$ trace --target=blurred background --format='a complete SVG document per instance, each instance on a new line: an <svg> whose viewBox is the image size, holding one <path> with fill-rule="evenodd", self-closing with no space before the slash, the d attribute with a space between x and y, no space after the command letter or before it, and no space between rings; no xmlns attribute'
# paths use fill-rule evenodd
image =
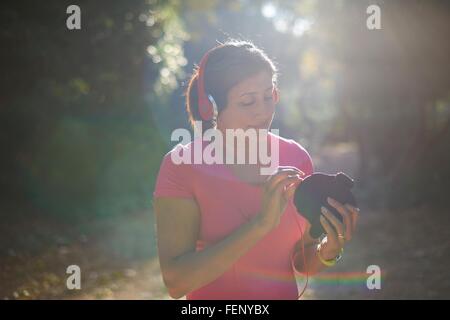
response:
<svg viewBox="0 0 450 320"><path fill-rule="evenodd" d="M429 0L347 1L288 0L284 1L212 0L46 1L37 5L31 1L3 1L0 5L0 151L0 299L169 299L159 272L152 207L152 192L162 156L173 147L169 134L176 128L189 128L183 94L188 77L206 50L230 37L253 41L275 60L280 70L281 101L272 127L280 129L280 134L300 142L311 154L317 171L333 173L343 171L355 178L357 195L362 211L359 227L340 264L315 277L304 295L304 299L450 299L450 281L447 274L450 261L449 209L446 203L450 183L450 2ZM73 263L81 267L82 290L68 290L66 268ZM382 272L381 290L369 290L366 285L368 265L378 265ZM66 9L73 3L81 8L81 30L68 30ZM381 30L368 30L367 6L377 4L381 11Z"/></svg>

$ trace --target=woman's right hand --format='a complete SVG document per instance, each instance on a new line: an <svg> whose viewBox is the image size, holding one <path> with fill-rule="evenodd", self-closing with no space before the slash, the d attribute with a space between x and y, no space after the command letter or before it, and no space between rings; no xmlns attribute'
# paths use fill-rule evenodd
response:
<svg viewBox="0 0 450 320"><path fill-rule="evenodd" d="M294 194L296 187L303 181L302 179L305 175L302 171L294 167L280 166L277 172L270 176L269 177L264 184L263 189L261 212L256 217L258 223L262 228L268 232L278 226L282 215L286 208L288 201Z"/></svg>

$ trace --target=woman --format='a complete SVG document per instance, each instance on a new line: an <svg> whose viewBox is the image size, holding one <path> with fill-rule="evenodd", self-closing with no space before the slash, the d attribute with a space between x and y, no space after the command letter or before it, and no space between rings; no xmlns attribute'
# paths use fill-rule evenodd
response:
<svg viewBox="0 0 450 320"><path fill-rule="evenodd" d="M323 211L321 221L327 235L321 240L311 238L308 232L309 224L296 210L292 200L293 193L303 178L313 172L313 163L307 151L296 142L270 133L271 140L278 142L279 162L278 170L269 176L261 174L261 163L229 164L176 164L173 160L174 153L192 151L193 143L176 147L164 157L157 180L154 195L159 257L163 280L172 298L179 298L187 295L187 299L295 299L299 296L294 273L311 275L334 263L339 255L345 242L351 239L359 209L329 201L344 217L343 224L328 211ZM263 51L249 42L231 40L208 51L190 80L186 93L186 105L191 123L201 123L204 129L212 128L221 131L224 137L226 129L270 129L279 95L276 81L277 73L276 67ZM204 110L204 97L210 95L216 110Z"/></svg>

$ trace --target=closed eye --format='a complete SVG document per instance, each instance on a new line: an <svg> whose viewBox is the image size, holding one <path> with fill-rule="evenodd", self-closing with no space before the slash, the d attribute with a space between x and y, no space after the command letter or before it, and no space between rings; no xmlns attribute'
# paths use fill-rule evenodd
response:
<svg viewBox="0 0 450 320"><path fill-rule="evenodd" d="M254 100L249 102L243 103L241 103L241 106L250 106L254 104L256 102Z"/></svg>
<svg viewBox="0 0 450 320"><path fill-rule="evenodd" d="M241 106L244 106L245 107L253 105L256 102L254 101L250 101L252 102L242 103L241 102ZM273 96L267 96L269 97L265 97L264 100L267 101L273 101Z"/></svg>

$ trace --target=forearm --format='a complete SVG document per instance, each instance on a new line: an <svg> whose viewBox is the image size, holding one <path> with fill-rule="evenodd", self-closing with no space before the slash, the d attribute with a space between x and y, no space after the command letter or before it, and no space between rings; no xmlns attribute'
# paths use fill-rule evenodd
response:
<svg viewBox="0 0 450 320"><path fill-rule="evenodd" d="M172 277L171 286L174 293L172 296L179 297L183 296L189 292L205 285L216 279L232 266L233 264L262 238L267 234L268 230L260 225L259 221L254 219L240 227L223 240L200 251L187 253L173 260L170 267Z"/></svg>

